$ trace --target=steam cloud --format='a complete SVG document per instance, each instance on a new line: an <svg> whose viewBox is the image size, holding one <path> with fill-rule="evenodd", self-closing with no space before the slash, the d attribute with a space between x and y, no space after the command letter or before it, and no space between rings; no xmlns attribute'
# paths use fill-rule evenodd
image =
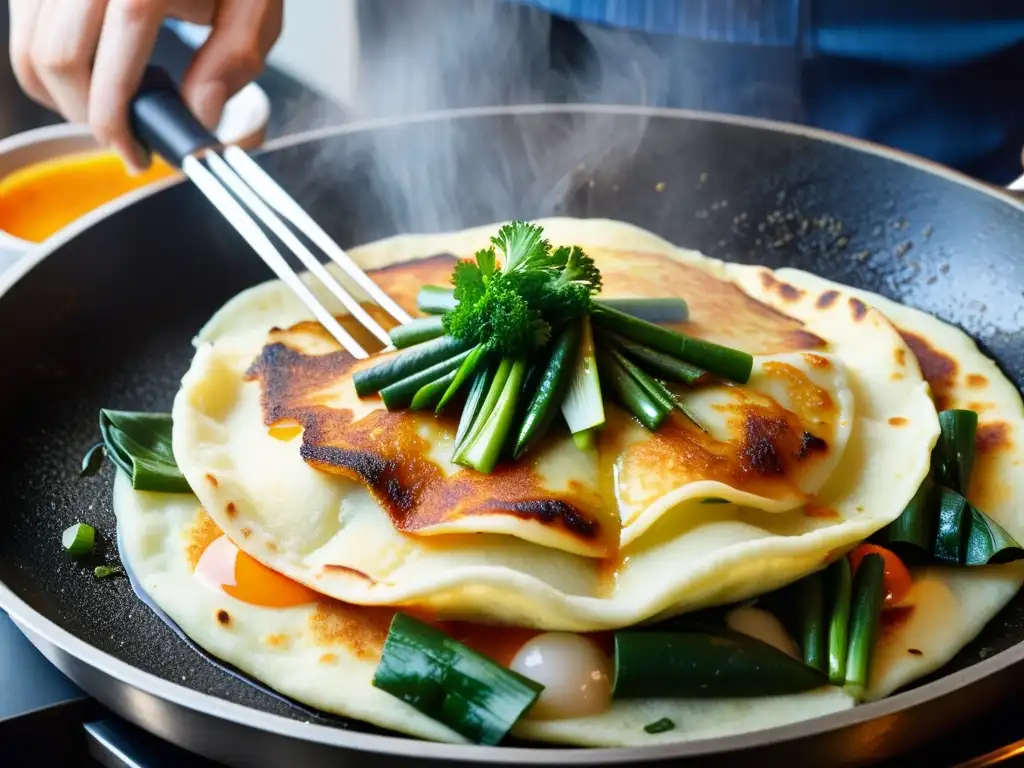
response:
<svg viewBox="0 0 1024 768"><path fill-rule="evenodd" d="M515 104L566 103L661 104L666 84L665 73L654 52L634 37L590 27L574 45L551 47L552 17L534 9L497 0L367 0L361 4L361 55L360 84L354 120L419 115L440 110ZM639 116L624 118L596 112L581 112L541 132L534 127L539 121L523 120L523 131L506 138L518 147L512 153L494 152L494 144L462 121L435 121L397 142L385 131L371 137L363 162L373 169L369 183L374 195L387 202L393 232L424 232L505 219L527 210L531 216L552 213L595 167L612 174L632 157L644 135L647 120ZM463 185L467 166L478 168L471 193ZM337 167L353 164L350 158L322 158ZM580 59L570 63L559 58L566 47Z"/></svg>

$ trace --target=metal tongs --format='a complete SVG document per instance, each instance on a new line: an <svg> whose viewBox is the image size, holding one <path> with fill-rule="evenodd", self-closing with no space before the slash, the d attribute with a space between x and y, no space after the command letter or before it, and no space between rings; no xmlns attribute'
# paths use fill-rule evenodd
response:
<svg viewBox="0 0 1024 768"><path fill-rule="evenodd" d="M373 281L285 190L242 149L236 146L225 146L201 124L185 104L173 80L163 68L147 67L139 90L131 105L130 116L134 134L143 146L182 170L282 281L286 283L328 332L355 358L365 358L369 355L320 302L284 258L263 229L276 236L358 321L387 347L391 344L388 333L330 273L316 255L297 237L296 230L313 243L380 306L401 325L412 318Z"/></svg>

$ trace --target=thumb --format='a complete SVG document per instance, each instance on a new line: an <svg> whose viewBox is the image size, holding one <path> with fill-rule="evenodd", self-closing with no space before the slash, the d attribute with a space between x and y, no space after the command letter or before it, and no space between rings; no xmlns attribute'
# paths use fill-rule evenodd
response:
<svg viewBox="0 0 1024 768"><path fill-rule="evenodd" d="M266 57L282 30L282 0L222 0L218 3L210 35L197 52L183 80L182 93L186 102L202 123L211 129L216 127L228 99L262 72Z"/></svg>

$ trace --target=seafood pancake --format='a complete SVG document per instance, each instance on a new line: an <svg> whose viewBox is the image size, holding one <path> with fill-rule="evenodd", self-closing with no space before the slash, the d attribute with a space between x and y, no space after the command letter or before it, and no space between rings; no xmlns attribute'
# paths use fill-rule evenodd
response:
<svg viewBox="0 0 1024 768"><path fill-rule="evenodd" d="M609 221L540 221L552 243L582 245L604 275L604 296L683 296L690 304L690 319L679 328L692 335L748 351L755 356L755 373L746 385L713 384L695 391L694 405L706 433L680 415L651 435L612 407L596 451L582 451L555 433L532 458L483 477L450 464L452 423L413 412L387 412L376 397L356 398L351 373L360 366L310 323L305 309L280 282L261 285L236 297L198 334L196 356L174 404L174 453L182 472L217 526L248 555L284 575L345 603L415 607L443 618L503 623L549 630L586 631L613 628L755 596L814 572L899 516L926 474L939 426L928 388L906 342L888 319L841 286L830 286L836 299L826 306L768 271L730 265L682 250L635 228ZM491 226L454 234L392 238L351 252L398 302L413 310L419 286L446 283L455 257L468 257L488 242Z"/></svg>
<svg viewBox="0 0 1024 768"><path fill-rule="evenodd" d="M286 696L319 710L361 720L412 736L444 742L465 743L463 737L396 698L371 685L394 609L347 605L319 595L272 572L245 556L225 537L191 494L169 494L133 491L127 476L117 473L114 499L123 556L137 584L199 647ZM853 707L853 700L839 688L827 687L796 695L736 699L616 700L602 715L558 721L522 719L513 732L523 738L584 746L634 746L695 739L774 727ZM666 716L679 726L666 734L649 734L643 727ZM484 631L474 645L483 653L493 648L494 632Z"/></svg>

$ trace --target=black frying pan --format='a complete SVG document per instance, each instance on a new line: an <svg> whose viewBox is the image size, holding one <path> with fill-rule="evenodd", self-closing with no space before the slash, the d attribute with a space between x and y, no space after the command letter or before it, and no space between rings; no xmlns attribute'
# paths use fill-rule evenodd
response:
<svg viewBox="0 0 1024 768"><path fill-rule="evenodd" d="M1024 643L1024 598L1017 599L937 677L881 702L790 727L675 746L618 751L455 747L417 742L293 707L205 661L137 599L126 579L94 580L90 569L68 561L60 547L60 531L80 519L95 523L104 542L116 541L110 499L113 469L83 481L77 475L83 451L96 440L99 407L167 410L191 356L190 337L228 297L272 275L194 188L179 184L72 227L0 284L0 401L6 433L0 448L0 602L51 660L115 712L172 741L232 765L393 765L396 758L561 764L694 759L716 753L716 764L769 760L809 765L862 763L911 748L980 712L1018 682ZM512 217L563 215L624 219L715 257L774 266L795 266L923 308L971 332L1019 386L1024 382L1024 206L1002 193L922 162L858 143L780 125L643 109L531 107L442 114L306 136L266 152L263 161L344 247L402 231L454 229Z"/></svg>

